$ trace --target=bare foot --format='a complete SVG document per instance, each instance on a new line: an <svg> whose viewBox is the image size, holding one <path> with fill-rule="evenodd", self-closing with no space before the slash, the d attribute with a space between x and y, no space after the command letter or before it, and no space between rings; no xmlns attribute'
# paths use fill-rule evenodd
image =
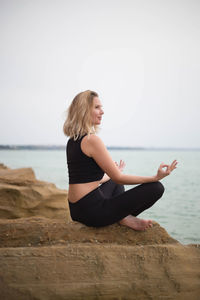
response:
<svg viewBox="0 0 200 300"><path fill-rule="evenodd" d="M119 224L129 227L135 230L142 231L146 230L147 228L152 227L152 220L146 220L135 217L131 215L128 216L119 221Z"/></svg>

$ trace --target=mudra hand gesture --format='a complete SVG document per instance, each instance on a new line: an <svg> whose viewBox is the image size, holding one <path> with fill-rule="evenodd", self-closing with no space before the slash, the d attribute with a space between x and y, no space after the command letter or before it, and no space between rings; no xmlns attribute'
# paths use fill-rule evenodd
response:
<svg viewBox="0 0 200 300"><path fill-rule="evenodd" d="M119 166L117 162L115 162L115 163L118 168L122 173L125 166L125 162L122 160L120 160L120 162Z"/></svg>
<svg viewBox="0 0 200 300"><path fill-rule="evenodd" d="M177 160L174 160L170 165L162 163L160 165L157 172L156 179L159 180L169 175L170 175L171 172L175 169L176 169L177 164L178 164Z"/></svg>

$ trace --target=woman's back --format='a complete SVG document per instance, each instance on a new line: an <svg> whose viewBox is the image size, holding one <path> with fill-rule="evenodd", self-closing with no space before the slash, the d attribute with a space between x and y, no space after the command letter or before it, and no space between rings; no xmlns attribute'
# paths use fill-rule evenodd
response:
<svg viewBox="0 0 200 300"><path fill-rule="evenodd" d="M67 144L66 151L68 167L69 177L69 185L68 198L70 202L75 202L99 186L100 180L103 176L104 172L97 164L92 157L89 157L87 151L87 137L88 136L84 135L76 140L72 139L74 138L69 139Z"/></svg>
<svg viewBox="0 0 200 300"><path fill-rule="evenodd" d="M95 181L99 180L103 177L104 173L104 172L98 165L92 157L90 157L82 151L81 146L82 139L85 138L84 140L88 138L86 134L81 137L80 137L76 140L72 139L74 138L69 139L67 144L66 151L68 168L69 176L69 184L82 183L92 182ZM85 147L87 144L87 139L85 142Z"/></svg>

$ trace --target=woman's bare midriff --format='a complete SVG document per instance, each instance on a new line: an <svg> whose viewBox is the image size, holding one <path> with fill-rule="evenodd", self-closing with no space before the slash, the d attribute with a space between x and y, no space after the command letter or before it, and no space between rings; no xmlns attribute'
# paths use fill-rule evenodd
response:
<svg viewBox="0 0 200 300"><path fill-rule="evenodd" d="M97 188L99 186L100 182L101 181L97 181L93 182L77 184L69 184L68 197L68 201L74 203L78 201L83 197L93 190Z"/></svg>

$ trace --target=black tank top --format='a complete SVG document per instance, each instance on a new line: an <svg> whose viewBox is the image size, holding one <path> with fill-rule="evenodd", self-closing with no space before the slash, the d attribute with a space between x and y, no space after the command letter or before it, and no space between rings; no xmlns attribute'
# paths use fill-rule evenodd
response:
<svg viewBox="0 0 200 300"><path fill-rule="evenodd" d="M104 173L104 172L98 165L93 158L90 157L84 154L81 149L80 145L83 138L86 134L81 137L75 141L74 140L73 138L70 138L67 143L66 150L67 162L68 166L69 184L80 183L84 183L91 182L99 180L103 177Z"/></svg>

